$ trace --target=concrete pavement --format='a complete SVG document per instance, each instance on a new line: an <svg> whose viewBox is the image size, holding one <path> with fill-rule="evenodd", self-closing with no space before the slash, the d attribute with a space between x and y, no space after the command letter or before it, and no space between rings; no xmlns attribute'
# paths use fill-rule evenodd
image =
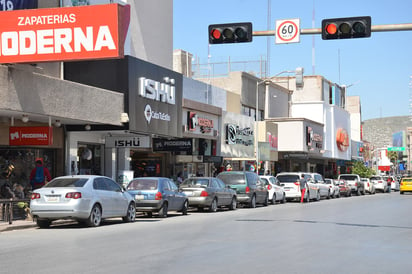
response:
<svg viewBox="0 0 412 274"><path fill-rule="evenodd" d="M37 227L36 222L32 220L16 220L11 223L10 225L8 222L0 221L0 233L2 232L16 230L28 229L29 228Z"/></svg>

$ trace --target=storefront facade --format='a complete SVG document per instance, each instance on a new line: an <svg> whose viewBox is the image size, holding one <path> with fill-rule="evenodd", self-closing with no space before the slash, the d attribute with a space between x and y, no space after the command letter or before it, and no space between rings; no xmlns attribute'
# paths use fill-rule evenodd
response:
<svg viewBox="0 0 412 274"><path fill-rule="evenodd" d="M228 170L238 170L255 171L256 169L255 145L255 133L254 126L255 122L253 118L248 116L223 111L222 115L221 136L221 149L220 154L223 158L223 161L219 171Z"/></svg>
<svg viewBox="0 0 412 274"><path fill-rule="evenodd" d="M106 88L124 94L125 102L125 109L123 113L127 113L128 120L123 127L97 126L92 125L89 131L77 132L78 128L70 127L69 155L71 163L74 157L78 157L80 145L84 143L103 145L104 157L103 162L105 167L103 173L119 180L132 171L134 177L141 176L171 176L174 172L173 152L164 150L158 151L152 149L155 138L176 140L182 137L181 123L182 119L182 75L175 72L133 57L128 56L120 60L93 61L85 62L75 62L65 65L65 75L66 79L101 88ZM108 146L106 143L110 136L124 137L130 141L119 139ZM133 142L134 138L144 138L137 142ZM74 169L79 173L79 169Z"/></svg>

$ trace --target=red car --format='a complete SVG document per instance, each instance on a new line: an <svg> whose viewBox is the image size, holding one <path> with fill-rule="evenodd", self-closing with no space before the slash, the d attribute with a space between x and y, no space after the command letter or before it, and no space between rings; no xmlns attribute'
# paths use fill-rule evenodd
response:
<svg viewBox="0 0 412 274"><path fill-rule="evenodd" d="M349 197L352 195L351 189L347 182L345 180L341 179L339 180L335 180L335 184L339 186L340 191L340 195L342 196Z"/></svg>

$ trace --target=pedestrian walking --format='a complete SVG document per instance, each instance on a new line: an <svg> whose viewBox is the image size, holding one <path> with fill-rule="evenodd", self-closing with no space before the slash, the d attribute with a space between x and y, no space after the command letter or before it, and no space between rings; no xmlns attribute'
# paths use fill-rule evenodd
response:
<svg viewBox="0 0 412 274"><path fill-rule="evenodd" d="M301 174L300 184L301 194L301 203L303 203L304 199L304 195L306 191L306 180L304 174Z"/></svg>
<svg viewBox="0 0 412 274"><path fill-rule="evenodd" d="M35 164L36 162L36 167L31 171L30 178L30 183L32 187L33 190L43 187L45 184L51 180L51 176L49 171L48 168L43 166L43 162L42 158L37 158Z"/></svg>

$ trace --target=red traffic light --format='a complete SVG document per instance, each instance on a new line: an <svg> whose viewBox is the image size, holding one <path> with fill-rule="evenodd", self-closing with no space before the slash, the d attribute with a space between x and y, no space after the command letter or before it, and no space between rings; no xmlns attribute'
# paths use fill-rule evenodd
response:
<svg viewBox="0 0 412 274"><path fill-rule="evenodd" d="M371 36L371 16L364 16L362 17L354 17L342 18L326 19L322 20L322 40L337 39L360 38L367 37Z"/></svg>
<svg viewBox="0 0 412 274"><path fill-rule="evenodd" d="M212 44L230 43L251 42L252 40L252 25L249 21L244 23L239 23L217 24L209 25L209 43Z"/></svg>
<svg viewBox="0 0 412 274"><path fill-rule="evenodd" d="M337 27L336 25L332 23L333 24L330 24L326 25L325 30L327 33L327 34L331 35L335 35L337 31Z"/></svg>

